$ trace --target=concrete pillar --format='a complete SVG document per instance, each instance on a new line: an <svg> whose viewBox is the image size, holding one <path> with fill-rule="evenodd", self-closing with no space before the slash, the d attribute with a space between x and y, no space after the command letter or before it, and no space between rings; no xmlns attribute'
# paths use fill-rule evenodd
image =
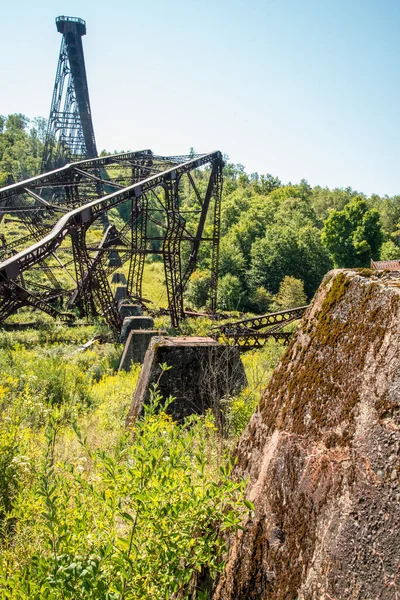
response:
<svg viewBox="0 0 400 600"><path fill-rule="evenodd" d="M118 303L118 309L120 316L124 319L125 317L134 316L141 316L142 314L142 310L140 305L134 304L126 300L122 300L122 301Z"/></svg>
<svg viewBox="0 0 400 600"><path fill-rule="evenodd" d="M143 363L145 355L152 337L162 335L166 335L166 331L153 330L131 330L126 341L119 365L119 370L129 371L133 363Z"/></svg>
<svg viewBox="0 0 400 600"><path fill-rule="evenodd" d="M121 285L116 288L115 295L115 301L118 302L126 298L127 292L127 287Z"/></svg>
<svg viewBox="0 0 400 600"><path fill-rule="evenodd" d="M146 329L153 329L154 325L154 321L153 318L146 316L129 316L124 318L121 331L120 338L120 343L125 343L131 330Z"/></svg>
<svg viewBox="0 0 400 600"><path fill-rule="evenodd" d="M217 425L223 430L224 418L220 402L222 398L231 396L239 392L247 383L245 372L240 357L238 348L220 344L211 338L185 337L153 337L145 356L143 365L127 420L127 425L133 423L143 410L143 405L149 401L151 385L160 379L159 388L164 398L172 396L176 399L168 406L167 411L174 419L179 421L192 414L204 414L208 408L213 411ZM162 373L160 366L163 362L172 368Z"/></svg>
<svg viewBox="0 0 400 600"><path fill-rule="evenodd" d="M125 275L122 273L118 272L114 272L112 276L111 283L114 284L118 284L126 285L127 281Z"/></svg>

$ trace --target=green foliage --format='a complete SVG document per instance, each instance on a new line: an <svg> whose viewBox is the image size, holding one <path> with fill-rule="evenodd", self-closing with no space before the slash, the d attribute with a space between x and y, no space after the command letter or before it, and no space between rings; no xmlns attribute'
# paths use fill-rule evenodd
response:
<svg viewBox="0 0 400 600"><path fill-rule="evenodd" d="M182 429L163 412L156 414L155 409L161 400L155 389L146 417L137 423L131 434L122 434L108 451L92 451L78 429L77 435L82 448L82 467L69 461L55 465L53 461L51 430L47 436L47 452L35 485L21 494L12 512L16 521L13 553L4 552L0 568L3 598L62 598L163 599L179 593L184 598L193 577L205 567L213 578L222 568L225 545L220 532L226 529L235 529L240 523L241 513L245 510L242 502L243 484L234 483L229 477L230 467L223 458L219 460L220 469L210 478L208 441L215 435L214 425L201 419L192 419L190 427ZM26 534L34 541L26 548Z"/></svg>
<svg viewBox="0 0 400 600"><path fill-rule="evenodd" d="M337 267L368 267L371 259L376 259L379 255L379 251L383 240L383 236L379 212L375 209L369 209L366 200L357 195L342 211L333 210L325 221L322 236L323 243L330 253Z"/></svg>
<svg viewBox="0 0 400 600"><path fill-rule="evenodd" d="M270 292L274 294L278 293L281 280L287 275L301 279L304 283L307 296L311 297L325 274L331 267L331 262L328 254L322 245L319 232L316 228L308 225L299 229L288 226L272 226L268 228L265 237L255 242L252 247L252 255L250 275L250 281L253 288L263 286Z"/></svg>
<svg viewBox="0 0 400 600"><path fill-rule="evenodd" d="M288 309L307 305L307 298L304 291L304 282L291 276L285 276L281 282L278 294L275 296L275 300L280 309Z"/></svg>
<svg viewBox="0 0 400 600"><path fill-rule="evenodd" d="M250 303L251 310L257 314L261 314L266 313L272 309L274 296L263 287L261 285L251 292Z"/></svg>
<svg viewBox="0 0 400 600"><path fill-rule="evenodd" d="M333 209L338 211L343 210L346 205L351 202L354 197L359 195L358 193L350 188L342 189L336 188L332 190L328 188L322 188L319 186L315 186L312 191L312 203L317 217L321 223L328 217L331 210Z"/></svg>
<svg viewBox="0 0 400 600"><path fill-rule="evenodd" d="M13 503L24 480L25 473L27 466L29 469L29 459L22 453L23 443L23 432L19 426L16 414L13 419L8 415L0 421L0 539L4 533L5 519L11 511Z"/></svg>
<svg viewBox="0 0 400 600"><path fill-rule="evenodd" d="M210 286L210 273L207 271L196 271L192 276L187 290L186 297L190 304L197 308L201 308L205 306L207 302L209 294Z"/></svg>
<svg viewBox="0 0 400 600"><path fill-rule="evenodd" d="M21 114L14 114L7 117L0 117L0 187L6 185L8 176L12 175L15 181L18 181L33 176L39 172L43 149L46 121L41 118L37 118L32 121L33 125L29 128L30 124L30 120L25 116Z"/></svg>
<svg viewBox="0 0 400 600"><path fill-rule="evenodd" d="M399 229L400 217L400 195L396 195L392 197L387 197L381 198L374 194L368 201L369 208L375 208L379 211L383 228L386 233L390 235Z"/></svg>
<svg viewBox="0 0 400 600"><path fill-rule="evenodd" d="M237 276L228 273L220 279L218 291L219 297L218 305L224 310L239 310L241 307L243 294L241 282Z"/></svg>
<svg viewBox="0 0 400 600"><path fill-rule="evenodd" d="M221 284L224 277L229 274L239 279L242 293L240 303L241 310L254 310L264 312L268 304L266 297L261 304L254 300L258 289L264 288L269 294L276 294L284 276L289 275L304 280L306 294L311 297L325 274L332 266L332 262L327 251L321 242L320 225L312 201L312 189L305 180L297 185L274 185L267 190L269 195L262 195L268 187L259 185L259 178L255 178L248 185L242 184L226 195L223 202L222 219L222 228L223 236L221 241L220 264ZM224 293L218 297L224 300Z"/></svg>
<svg viewBox="0 0 400 600"><path fill-rule="evenodd" d="M380 260L400 260L400 249L392 240L388 240L382 244L380 252Z"/></svg>
<svg viewBox="0 0 400 600"><path fill-rule="evenodd" d="M227 235L222 238L220 246L219 265L219 272L221 277L229 273L238 277L243 277L245 270L246 262L237 240L233 236Z"/></svg>
<svg viewBox="0 0 400 600"><path fill-rule="evenodd" d="M139 371L136 367L129 373L114 373L116 349L107 344L82 352L76 352L78 345L87 339L83 328L74 329L76 337L73 344L49 343L55 334L47 327L41 340L32 340L32 331L20 332L18 344L3 333L3 346L0 350L0 404L0 598L38 599L97 599L188 598L201 572L214 578L222 568L226 549L222 531L236 529L248 508L242 503L244 482L236 483L230 479L230 464L226 456L227 443L220 438L211 415L191 418L185 425L175 424L162 408L168 404L154 388L144 417L128 432L123 426Z"/></svg>

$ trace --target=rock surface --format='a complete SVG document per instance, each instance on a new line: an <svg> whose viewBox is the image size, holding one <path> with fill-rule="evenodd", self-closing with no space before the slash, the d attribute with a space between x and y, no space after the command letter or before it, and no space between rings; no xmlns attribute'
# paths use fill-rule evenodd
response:
<svg viewBox="0 0 400 600"><path fill-rule="evenodd" d="M253 502L255 509L232 542L225 570L214 594L214 600L261 599L286 600L389 600L400 598L400 470L399 457L400 433L400 274L362 270L358 271L333 271L326 276L239 442L234 476L250 478L246 497Z"/></svg>

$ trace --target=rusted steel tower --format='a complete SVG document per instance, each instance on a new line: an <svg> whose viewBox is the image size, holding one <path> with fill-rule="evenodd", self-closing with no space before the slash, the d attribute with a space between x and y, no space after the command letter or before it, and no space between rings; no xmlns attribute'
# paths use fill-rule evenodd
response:
<svg viewBox="0 0 400 600"><path fill-rule="evenodd" d="M97 151L91 113L82 42L82 36L86 34L86 24L84 20L74 17L60 16L55 19L58 32L62 34L62 39L50 112L41 169L44 172L64 165L69 162L97 156Z"/></svg>

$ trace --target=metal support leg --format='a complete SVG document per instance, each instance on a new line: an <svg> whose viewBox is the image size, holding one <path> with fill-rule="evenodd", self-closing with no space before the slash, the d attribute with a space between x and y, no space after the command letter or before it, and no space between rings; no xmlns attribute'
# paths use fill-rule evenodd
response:
<svg viewBox="0 0 400 600"><path fill-rule="evenodd" d="M179 213L177 179L171 178L165 185L167 230L163 245L164 266L169 308L171 319L171 323L173 327L178 327L180 322L184 317L182 280L180 247L185 225L185 220Z"/></svg>

